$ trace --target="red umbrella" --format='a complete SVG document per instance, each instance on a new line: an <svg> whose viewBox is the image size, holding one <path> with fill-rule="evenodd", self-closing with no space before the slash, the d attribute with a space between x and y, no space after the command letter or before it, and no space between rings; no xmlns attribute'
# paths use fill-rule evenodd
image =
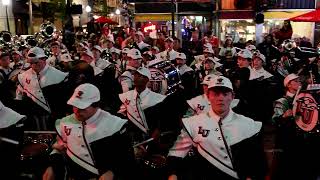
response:
<svg viewBox="0 0 320 180"><path fill-rule="evenodd" d="M305 22L320 22L320 9L318 9L313 11L312 11L305 14L300 15L289 19L290 21Z"/></svg>
<svg viewBox="0 0 320 180"><path fill-rule="evenodd" d="M109 18L102 16L96 19L95 20L96 23L103 23L114 24L118 24L118 23Z"/></svg>

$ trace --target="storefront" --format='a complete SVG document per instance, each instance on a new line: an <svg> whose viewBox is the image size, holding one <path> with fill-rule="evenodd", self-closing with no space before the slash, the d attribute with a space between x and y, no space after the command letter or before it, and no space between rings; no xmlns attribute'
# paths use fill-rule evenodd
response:
<svg viewBox="0 0 320 180"><path fill-rule="evenodd" d="M263 35L265 35L276 31L280 29L283 25L284 20L286 20L306 13L311 11L313 10L302 10L300 11L272 11L266 12L264 13L265 19L265 21L263 31ZM291 25L293 30L293 33L292 38L306 37L310 39L312 44L313 43L314 35L314 31L315 23L311 22L295 22L291 21Z"/></svg>
<svg viewBox="0 0 320 180"><path fill-rule="evenodd" d="M219 28L220 33L219 38L221 41L222 44L228 36L232 38L234 43L241 42L245 42L249 40L255 40L255 34L256 26L254 20L253 22L254 12L249 10L248 10L245 10L241 11L226 11L222 12L219 16L220 30Z"/></svg>
<svg viewBox="0 0 320 180"><path fill-rule="evenodd" d="M238 12L239 16L235 16L234 12L225 12L220 15L220 36L221 42L225 42L224 41L226 37L232 37L234 42L240 42L238 41L244 42L250 40L255 40L258 38L264 37L266 35L274 32L278 30L282 27L284 21L290 18L295 17L313 10L287 11L280 11L272 11L264 12L265 21L262 28L261 34L257 34L257 26L253 19L253 15L248 14L248 12ZM293 33L292 38L306 37L311 40L311 43L313 43L314 35L314 29L315 23L311 22L291 22L291 24L293 29Z"/></svg>
<svg viewBox="0 0 320 180"><path fill-rule="evenodd" d="M167 13L162 13L164 14L135 14L135 18L134 19L135 23L135 27L141 29L142 31L149 32L154 30L159 31L163 31L169 33L168 21L169 22L171 22L171 14Z"/></svg>

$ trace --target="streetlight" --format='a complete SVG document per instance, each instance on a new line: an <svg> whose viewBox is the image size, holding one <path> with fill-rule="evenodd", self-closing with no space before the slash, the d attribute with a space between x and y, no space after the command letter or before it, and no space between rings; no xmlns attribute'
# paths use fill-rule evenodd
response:
<svg viewBox="0 0 320 180"><path fill-rule="evenodd" d="M10 29L8 16L8 12L7 9L9 4L10 6L10 0L2 0L2 4L6 7L6 15L7 25L7 29L10 33Z"/></svg>
<svg viewBox="0 0 320 180"><path fill-rule="evenodd" d="M91 12L91 8L88 4L85 8L85 10L88 14L89 13Z"/></svg>
<svg viewBox="0 0 320 180"><path fill-rule="evenodd" d="M119 9L116 9L115 13L117 14L115 15L120 15L120 13L121 13Z"/></svg>

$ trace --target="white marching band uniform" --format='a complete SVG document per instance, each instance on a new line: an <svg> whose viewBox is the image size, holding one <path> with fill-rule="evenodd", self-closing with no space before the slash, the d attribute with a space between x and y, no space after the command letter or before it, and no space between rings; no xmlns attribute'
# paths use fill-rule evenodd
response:
<svg viewBox="0 0 320 180"><path fill-rule="evenodd" d="M46 65L44 69L37 75L31 68L21 74L18 75L18 81L19 83L17 88L16 97L17 100L22 100L23 96L24 93L36 103L49 113L51 113L51 110L48 103L45 98L42 91L42 88L52 85L57 84L61 82L65 79L68 74L60 71L48 65Z"/></svg>
<svg viewBox="0 0 320 180"><path fill-rule="evenodd" d="M200 114L189 118L185 118L182 120L184 128L182 130L174 145L170 150L168 156L180 157L183 158L186 156L193 146L195 146L202 157L204 158L217 168L229 175L237 179L239 178L238 175L233 166L232 160L233 156L229 147L255 135L261 130L262 124L261 122L256 122L249 118L235 113L231 110L221 123L220 121L220 117L211 110L209 112Z"/></svg>
<svg viewBox="0 0 320 180"><path fill-rule="evenodd" d="M93 156L89 145L93 142L111 136L122 129L122 128L127 121L118 117L114 116L107 112L100 109L91 117L87 120L85 125L79 121L75 119L74 114L68 116L62 119L56 121L56 129L59 136L57 143L61 145L62 144L67 144L67 154L70 159L80 166L89 171L99 176L98 170L95 166L95 161ZM54 151L55 154L57 151Z"/></svg>
<svg viewBox="0 0 320 180"><path fill-rule="evenodd" d="M154 92L147 88L142 92L141 91L140 96L138 93L135 89L119 95L120 100L123 104L120 108L119 113L125 114L129 120L133 123L140 129L144 132L147 133L149 129L148 126L143 110L144 110L149 107L153 106L163 101L166 97L165 95L159 94Z"/></svg>

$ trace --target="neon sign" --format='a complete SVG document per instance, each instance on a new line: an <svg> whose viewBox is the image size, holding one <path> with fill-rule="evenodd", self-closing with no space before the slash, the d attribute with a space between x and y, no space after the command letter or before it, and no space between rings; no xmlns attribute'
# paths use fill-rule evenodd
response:
<svg viewBox="0 0 320 180"><path fill-rule="evenodd" d="M156 30L156 25L152 25L154 24L146 26L144 28L144 32L146 32Z"/></svg>

